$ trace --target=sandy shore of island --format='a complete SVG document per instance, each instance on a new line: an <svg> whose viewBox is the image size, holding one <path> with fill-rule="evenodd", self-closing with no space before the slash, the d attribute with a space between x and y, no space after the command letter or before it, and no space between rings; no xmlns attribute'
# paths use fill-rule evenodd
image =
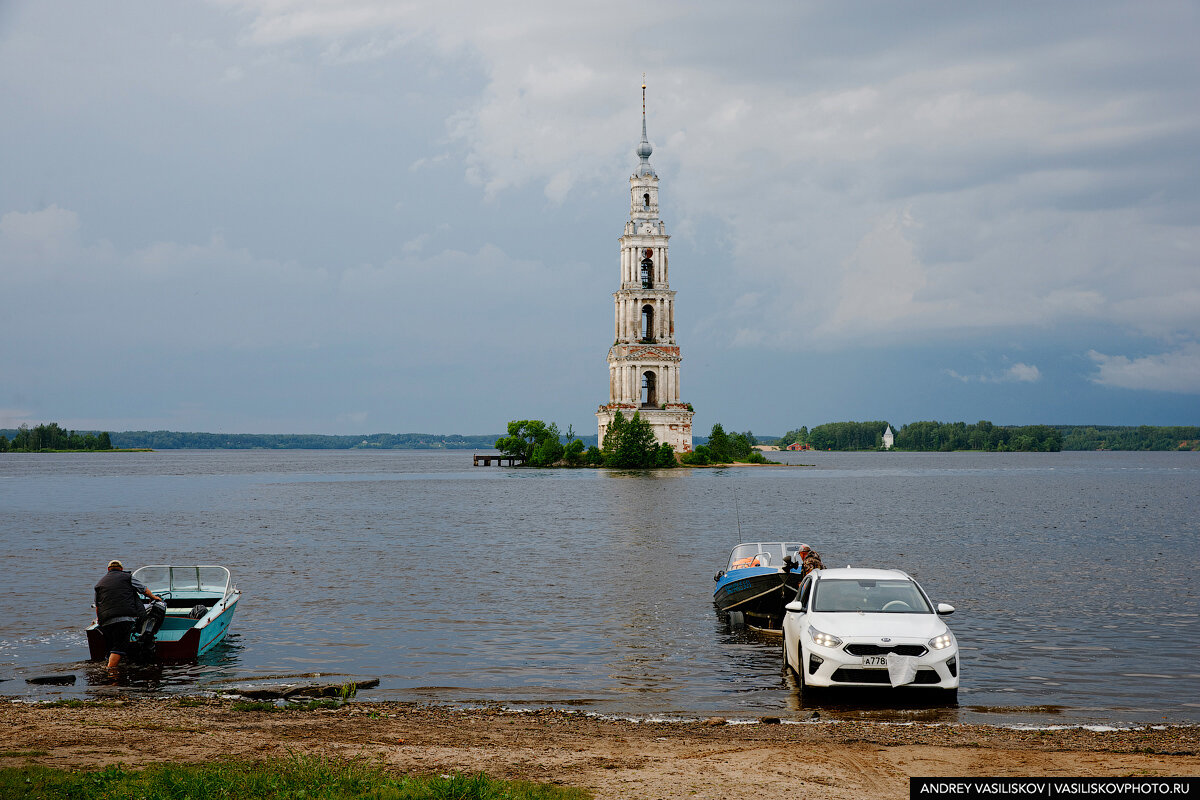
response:
<svg viewBox="0 0 1200 800"><path fill-rule="evenodd" d="M368 760L403 773L483 772L492 776L558 783L587 788L597 798L807 798L907 798L909 776L1067 777L1072 776L1200 776L1200 726L1177 726L1097 731L1078 728L1039 730L976 725L884 724L874 722L725 724L721 719L698 722L632 722L551 710L518 712L495 709L467 709L396 702L353 702L337 709L312 711L240 712L225 700L135 699L68 707L10 701L0 705L0 767L31 763L67 768L92 767L115 763L198 762L229 758L254 760L299 753Z"/></svg>

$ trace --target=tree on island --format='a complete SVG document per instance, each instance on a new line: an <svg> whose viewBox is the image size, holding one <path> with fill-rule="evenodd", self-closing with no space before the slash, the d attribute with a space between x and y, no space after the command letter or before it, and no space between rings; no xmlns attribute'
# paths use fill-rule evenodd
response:
<svg viewBox="0 0 1200 800"><path fill-rule="evenodd" d="M752 448L758 442L751 432L727 434L720 423L715 423L711 429L707 444L698 446L692 453L684 454L680 459L682 463L695 466L702 466L710 464L745 463L771 463L759 452Z"/></svg>
<svg viewBox="0 0 1200 800"><path fill-rule="evenodd" d="M657 442L650 424L641 418L637 412L628 420L618 412L607 430L602 449L594 446L585 450L584 443L575 436L572 426L564 438L555 423L547 424L540 420L514 420L508 424L508 435L497 439L494 446L505 455L517 458L529 466L546 467L558 465L573 466L604 466L628 469L667 468L676 466L675 452L670 445Z"/></svg>
<svg viewBox="0 0 1200 800"><path fill-rule="evenodd" d="M0 435L0 452L85 451L105 451L113 449L109 432L91 433L81 433L65 430L56 423L48 423L31 428L27 425L20 425L12 441Z"/></svg>
<svg viewBox="0 0 1200 800"><path fill-rule="evenodd" d="M556 424L552 422L548 427L542 420L517 420L509 422L507 427L508 435L497 439L494 446L507 456L512 456L532 466L550 466L562 457L564 448L560 441L560 434Z"/></svg>
<svg viewBox="0 0 1200 800"><path fill-rule="evenodd" d="M636 411L628 421L619 410L614 415L605 435L601 450L604 465L609 467L631 469L658 468L670 468L676 465L674 450L669 444L657 442L652 426Z"/></svg>

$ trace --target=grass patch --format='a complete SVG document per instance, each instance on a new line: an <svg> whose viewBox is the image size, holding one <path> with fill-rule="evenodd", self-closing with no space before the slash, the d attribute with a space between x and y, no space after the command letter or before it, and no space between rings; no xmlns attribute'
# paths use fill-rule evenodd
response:
<svg viewBox="0 0 1200 800"><path fill-rule="evenodd" d="M186 697L177 699L177 704L179 707L188 708L203 707L211 704L208 700Z"/></svg>
<svg viewBox="0 0 1200 800"><path fill-rule="evenodd" d="M297 798L308 800L347 800L365 798L376 800L586 800L591 794L579 789L515 781L493 780L481 774L422 777L392 776L377 768L358 761L347 762L302 756L259 763L235 762L187 765L159 764L138 771L118 764L94 771L73 772L39 766L0 769L0 797L19 797L43 800L124 800L128 798L163 800L186 797L192 800L279 800Z"/></svg>

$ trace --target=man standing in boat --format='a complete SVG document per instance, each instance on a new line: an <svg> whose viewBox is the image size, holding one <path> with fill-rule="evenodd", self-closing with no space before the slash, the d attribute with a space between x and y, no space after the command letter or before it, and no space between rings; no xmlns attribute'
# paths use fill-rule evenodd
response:
<svg viewBox="0 0 1200 800"><path fill-rule="evenodd" d="M108 562L107 572L94 587L97 621L109 650L108 669L114 672L129 644L134 625L144 612L144 607L138 595L144 595L154 601L162 600L123 568L123 564L118 559Z"/></svg>

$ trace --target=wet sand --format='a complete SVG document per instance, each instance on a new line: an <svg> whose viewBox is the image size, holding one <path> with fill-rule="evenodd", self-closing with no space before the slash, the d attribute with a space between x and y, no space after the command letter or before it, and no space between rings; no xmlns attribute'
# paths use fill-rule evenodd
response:
<svg viewBox="0 0 1200 800"><path fill-rule="evenodd" d="M262 712L235 711L231 701L135 700L98 702L75 708L15 702L0 704L0 766L34 763L58 767L94 767L113 763L198 762L226 758L254 760L299 753L368 760L402 773L484 772L491 776L559 783L586 788L598 798L842 798L850 799L907 797L909 776L1200 776L1200 726L1180 726L1097 731L1083 729L1037 730L975 725L857 722L724 724L721 720L661 723L601 719L580 713L546 710L523 713L496 709L467 709L394 702L354 702L334 710Z"/></svg>

